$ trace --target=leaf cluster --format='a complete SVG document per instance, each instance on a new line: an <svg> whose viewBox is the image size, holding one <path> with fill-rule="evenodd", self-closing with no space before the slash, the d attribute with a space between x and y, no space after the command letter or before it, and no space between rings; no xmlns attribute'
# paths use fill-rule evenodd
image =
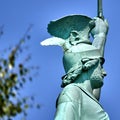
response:
<svg viewBox="0 0 120 120"><path fill-rule="evenodd" d="M18 63L18 59L16 58L20 57L21 53L21 50L24 50L23 45L26 41L26 40L30 39L30 35L28 35L30 28L28 28L27 31L22 39L20 39L19 43L11 48L11 50L9 50L7 57L2 56L1 58L0 56L0 119L3 119L12 120L12 118L21 113L23 113L25 117L27 114L26 110L32 106L32 102L34 102L34 96L25 97L21 97L20 92L21 88L22 90L24 86L27 81L32 81L33 77L32 75L31 77L31 71L34 71L30 69L34 67L27 67L24 63L20 61ZM30 55L28 55L27 59L24 60L27 62L29 62L30 58ZM38 103L37 108L41 107L40 106ZM29 102L32 101L31 103Z"/></svg>

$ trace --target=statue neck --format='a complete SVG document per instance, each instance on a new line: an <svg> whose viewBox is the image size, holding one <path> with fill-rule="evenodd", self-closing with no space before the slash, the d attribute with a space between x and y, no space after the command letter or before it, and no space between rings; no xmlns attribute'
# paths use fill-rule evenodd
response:
<svg viewBox="0 0 120 120"><path fill-rule="evenodd" d="M83 82L85 83L82 83L83 88L85 89L92 94L93 94L93 90L91 85L90 80L86 80L86 81Z"/></svg>

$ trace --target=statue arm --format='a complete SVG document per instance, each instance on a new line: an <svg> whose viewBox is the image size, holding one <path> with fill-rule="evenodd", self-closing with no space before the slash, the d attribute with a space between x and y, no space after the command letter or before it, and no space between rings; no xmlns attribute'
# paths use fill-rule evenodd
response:
<svg viewBox="0 0 120 120"><path fill-rule="evenodd" d="M95 22L95 26L92 30L91 33L93 37L94 40L93 41L92 45L96 47L96 48L100 50L101 55L104 56L104 49L106 41L106 38L108 30L108 24L106 20L103 20L97 17L94 19L93 19Z"/></svg>

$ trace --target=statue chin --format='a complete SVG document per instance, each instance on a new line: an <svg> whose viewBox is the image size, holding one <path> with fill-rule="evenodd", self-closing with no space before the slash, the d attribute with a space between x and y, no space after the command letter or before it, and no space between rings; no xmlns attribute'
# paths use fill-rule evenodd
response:
<svg viewBox="0 0 120 120"><path fill-rule="evenodd" d="M103 78L102 77L97 75L98 76L92 76L90 79L91 85L93 89L101 88L103 85Z"/></svg>

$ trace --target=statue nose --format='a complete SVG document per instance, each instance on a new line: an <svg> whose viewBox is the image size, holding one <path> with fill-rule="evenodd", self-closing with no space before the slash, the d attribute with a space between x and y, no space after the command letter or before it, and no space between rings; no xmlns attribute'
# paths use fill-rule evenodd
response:
<svg viewBox="0 0 120 120"><path fill-rule="evenodd" d="M106 71L103 69L102 68L102 73L103 77L107 75Z"/></svg>

